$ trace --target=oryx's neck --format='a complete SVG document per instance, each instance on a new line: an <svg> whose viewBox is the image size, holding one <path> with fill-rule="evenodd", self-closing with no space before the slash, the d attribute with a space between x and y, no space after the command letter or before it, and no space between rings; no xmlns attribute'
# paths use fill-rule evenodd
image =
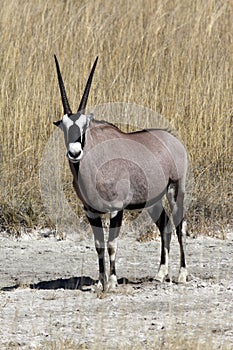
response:
<svg viewBox="0 0 233 350"><path fill-rule="evenodd" d="M104 121L100 121L93 119L90 123L85 135L86 136L85 141L85 150L88 151L92 148L98 146L96 145L102 144L106 141L113 139L119 138L121 137L123 133L115 126L109 123Z"/></svg>

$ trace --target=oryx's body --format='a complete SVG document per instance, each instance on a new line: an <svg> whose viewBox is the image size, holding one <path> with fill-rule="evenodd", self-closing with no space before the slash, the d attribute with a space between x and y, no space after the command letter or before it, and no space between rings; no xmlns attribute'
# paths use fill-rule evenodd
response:
<svg viewBox="0 0 233 350"><path fill-rule="evenodd" d="M95 121L92 116L87 116L81 113L85 108L97 60L96 60L87 83L77 114L72 114L68 102L58 63L55 57L64 111L64 115L61 121L55 123L64 130L65 139L70 166L73 176L73 184L78 196L81 200L94 233L96 247L99 258L100 282L104 289L108 286L113 287L117 284L115 269L115 258L117 246L117 239L121 225L123 210L127 209L131 210L146 208L161 232L161 261L157 278L162 282L168 274L168 257L171 235L171 226L167 215L162 205L162 197L166 194L170 203L180 246L181 257L180 262L180 271L178 281L185 282L187 274L182 236L185 230L185 224L183 220L183 204L185 188L185 178L187 166L187 155L183 144L174 136L165 130L157 129L144 130L132 133L124 133L113 125L103 121ZM110 272L109 285L105 269L104 253L105 249L104 238L101 217L105 213L110 213L110 224L108 244L108 249L110 260Z"/></svg>

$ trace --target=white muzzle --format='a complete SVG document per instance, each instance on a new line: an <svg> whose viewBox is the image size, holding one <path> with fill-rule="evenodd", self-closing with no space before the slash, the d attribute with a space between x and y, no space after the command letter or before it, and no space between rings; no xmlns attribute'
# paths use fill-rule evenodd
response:
<svg viewBox="0 0 233 350"><path fill-rule="evenodd" d="M74 163L76 163L80 161L83 155L83 151L81 145L81 143L77 142L73 143L69 143L68 148L67 156L70 161Z"/></svg>

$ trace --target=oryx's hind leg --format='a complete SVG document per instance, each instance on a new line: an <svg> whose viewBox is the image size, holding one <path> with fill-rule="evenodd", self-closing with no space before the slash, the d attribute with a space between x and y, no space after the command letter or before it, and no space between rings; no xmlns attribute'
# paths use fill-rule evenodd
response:
<svg viewBox="0 0 233 350"><path fill-rule="evenodd" d="M148 211L151 217L159 229L160 230L161 238L161 256L159 269L156 278L158 280L161 282L165 281L169 281L169 273L168 269L169 261L169 253L170 249L171 233L172 231L169 218L162 204L162 201L160 201L148 209Z"/></svg>
<svg viewBox="0 0 233 350"><path fill-rule="evenodd" d="M171 183L168 187L167 197L171 208L173 219L180 248L180 267L178 279L178 283L185 283L187 280L187 276L188 274L186 265L185 254L185 249L186 227L187 225L184 219L184 186L182 181L176 181Z"/></svg>
<svg viewBox="0 0 233 350"><path fill-rule="evenodd" d="M92 228L94 235L95 245L98 256L99 264L99 278L98 287L105 291L107 290L107 285L108 279L105 268L105 249L104 232L103 230L101 217L97 214L88 211L86 212L88 220Z"/></svg>
<svg viewBox="0 0 233 350"><path fill-rule="evenodd" d="M117 281L115 265L115 261L117 250L117 243L123 216L123 211L118 211L120 212L114 212L110 214L110 221L109 236L107 244L108 254L109 254L110 266L110 271L108 287L109 290L114 289L118 286Z"/></svg>

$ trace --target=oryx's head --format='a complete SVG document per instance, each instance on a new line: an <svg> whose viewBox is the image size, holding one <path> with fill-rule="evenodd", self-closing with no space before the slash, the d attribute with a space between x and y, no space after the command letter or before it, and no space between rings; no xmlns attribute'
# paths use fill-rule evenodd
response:
<svg viewBox="0 0 233 350"><path fill-rule="evenodd" d="M56 65L58 79L60 90L64 111L64 115L61 120L53 123L62 129L64 133L65 141L67 149L67 156L71 162L76 163L80 161L83 155L83 150L85 133L93 116L87 116L84 114L89 93L92 81L98 58L98 56L94 63L87 82L77 113L73 114L70 108L65 89L58 62L56 56L54 56Z"/></svg>

